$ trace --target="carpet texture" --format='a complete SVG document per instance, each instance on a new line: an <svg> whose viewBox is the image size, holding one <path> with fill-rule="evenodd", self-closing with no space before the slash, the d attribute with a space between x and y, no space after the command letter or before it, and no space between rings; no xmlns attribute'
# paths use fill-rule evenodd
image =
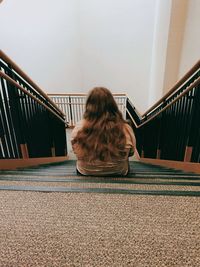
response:
<svg viewBox="0 0 200 267"><path fill-rule="evenodd" d="M75 170L75 162L71 161L61 164L56 164L21 170L0 172L0 267L40 267L95 266L99 267L108 266L158 267L163 266L173 267L200 266L200 204L199 191L200 176L190 173L186 173L139 163L131 162L131 171L128 177L87 177L77 176ZM72 189L79 189L78 193L74 193ZM188 192L193 194L187 196ZM147 194L153 192L151 196Z"/></svg>

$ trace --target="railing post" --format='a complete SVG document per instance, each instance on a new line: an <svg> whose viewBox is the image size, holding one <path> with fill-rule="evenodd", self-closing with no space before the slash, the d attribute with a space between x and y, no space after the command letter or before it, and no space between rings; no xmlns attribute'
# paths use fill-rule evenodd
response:
<svg viewBox="0 0 200 267"><path fill-rule="evenodd" d="M156 158L159 159L160 159L161 155L161 149L157 149Z"/></svg>
<svg viewBox="0 0 200 267"><path fill-rule="evenodd" d="M196 149L197 144L198 145L200 126L199 127L200 109L200 85L198 85L195 89L194 100L192 108L190 123L190 128L189 132L187 145L185 149L184 161L189 162L191 161L198 162L198 159L199 155L197 156L193 155Z"/></svg>
<svg viewBox="0 0 200 267"><path fill-rule="evenodd" d="M190 162L191 160L192 155L193 147L189 146L186 146L185 151L184 158L184 162Z"/></svg>
<svg viewBox="0 0 200 267"><path fill-rule="evenodd" d="M159 123L158 135L157 150L156 157L157 159L161 159L162 157L163 145L164 141L163 138L165 131L166 115L166 110L162 112L159 117L160 122ZM164 108L167 104L165 99L164 99L162 104L162 108Z"/></svg>
<svg viewBox="0 0 200 267"><path fill-rule="evenodd" d="M29 154L27 146L27 144L20 144L20 146L23 160L24 159L29 158Z"/></svg>
<svg viewBox="0 0 200 267"><path fill-rule="evenodd" d="M72 106L71 98L69 95L69 110L70 114L71 126L73 123L72 111L72 107L71 104Z"/></svg>
<svg viewBox="0 0 200 267"><path fill-rule="evenodd" d="M52 148L51 146L51 151L52 157L55 157L56 156L55 151L55 146L53 146Z"/></svg>
<svg viewBox="0 0 200 267"><path fill-rule="evenodd" d="M141 158L142 158L146 157L144 155L144 150L142 148L141 153Z"/></svg>

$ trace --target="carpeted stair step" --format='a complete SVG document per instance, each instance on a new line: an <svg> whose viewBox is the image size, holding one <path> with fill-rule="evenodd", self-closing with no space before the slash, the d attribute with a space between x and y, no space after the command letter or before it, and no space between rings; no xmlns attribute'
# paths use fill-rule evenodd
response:
<svg viewBox="0 0 200 267"><path fill-rule="evenodd" d="M77 175L76 170L75 161L66 161L66 162L22 169L3 171L0 172L0 190L30 191L49 192L92 192L101 193L124 194L174 195L181 196L200 196L200 175L189 173L139 162L130 162L130 174L126 177L93 177Z"/></svg>

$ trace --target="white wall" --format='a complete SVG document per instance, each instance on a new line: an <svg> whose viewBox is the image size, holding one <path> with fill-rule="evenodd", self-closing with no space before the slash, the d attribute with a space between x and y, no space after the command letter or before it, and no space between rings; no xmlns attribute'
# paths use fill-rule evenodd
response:
<svg viewBox="0 0 200 267"><path fill-rule="evenodd" d="M167 48L169 29L170 25L171 7L171 0L157 0L156 5L156 9L154 27L154 35L152 51L151 56L152 56L151 61L151 68L149 77L150 77L149 81L148 94L148 107L150 107L163 96L163 89L165 72L165 68L167 52Z"/></svg>
<svg viewBox="0 0 200 267"><path fill-rule="evenodd" d="M185 29L186 20L188 7L188 0L175 0L177 1L172 1L171 9L170 24L168 37L167 50L165 69L164 81L163 88L163 93L167 93L175 84L178 81L179 77L179 69L180 63L183 44L183 40Z"/></svg>
<svg viewBox="0 0 200 267"><path fill-rule="evenodd" d="M80 81L79 42L78 12L79 0L61 0L57 1L49 0L33 0L35 1L19 0L15 1L9 0L4 0L0 5L0 48L12 59L44 90L50 92L69 90L81 87Z"/></svg>
<svg viewBox="0 0 200 267"><path fill-rule="evenodd" d="M100 0L85 0L80 2L81 48L81 56L83 80L83 90L87 90L97 85L101 85L110 88L112 92L127 93L140 112L147 108L149 79L151 62L151 53L152 49L155 9L155 5L156 1L152 0Z"/></svg>
<svg viewBox="0 0 200 267"><path fill-rule="evenodd" d="M20 0L16 1L4 0L0 5L0 48L12 59L46 92L86 92L91 88L98 85L106 86L114 92L126 92L139 111L143 112L162 96L164 87L169 88L175 79L181 78L194 64L200 57L200 40L199 36L200 22L199 16L200 12L200 0L184 0L184 2L188 2L186 22L182 29L183 37L179 38L179 45L177 45L177 36L174 32L180 28L180 20L170 24L173 8L174 0L61 0L55 1L51 0L35 1ZM171 59L175 57L181 48L180 63L179 70L177 75L170 66L175 66ZM182 27L185 21L182 19ZM182 0L177 1L182 4Z"/></svg>
<svg viewBox="0 0 200 267"><path fill-rule="evenodd" d="M5 26L1 28L1 49L6 53L40 86L47 92L86 92L91 88L97 85L107 86L114 92L126 92L133 102L140 111L146 110L148 99L148 85L150 72L155 10L155 6L156 0L73 0L63 0L55 1L51 0L35 1L20 0L16 1L6 0L0 5L0 24Z"/></svg>
<svg viewBox="0 0 200 267"><path fill-rule="evenodd" d="M181 57L181 61L179 71L179 79L200 59L200 39L199 35L200 31L200 1L198 0L189 0L188 3L188 10L186 23L184 36L182 52Z"/></svg>

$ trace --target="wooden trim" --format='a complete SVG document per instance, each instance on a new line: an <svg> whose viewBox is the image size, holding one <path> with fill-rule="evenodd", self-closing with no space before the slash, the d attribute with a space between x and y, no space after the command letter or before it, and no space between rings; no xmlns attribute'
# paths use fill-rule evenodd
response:
<svg viewBox="0 0 200 267"><path fill-rule="evenodd" d="M17 64L13 61L1 50L0 51L0 58L2 58L6 63L11 65L13 69L14 70L25 80L44 97L52 104L57 111L63 115L64 115L63 113L57 106L39 86L23 71L21 69Z"/></svg>
<svg viewBox="0 0 200 267"><path fill-rule="evenodd" d="M140 161L146 163L162 166L171 168L179 170L182 170L187 172L191 172L195 173L200 174L200 163L183 162L179 161L162 160L156 159L145 158L141 158Z"/></svg>
<svg viewBox="0 0 200 267"><path fill-rule="evenodd" d="M0 162L0 170L9 170L13 169L22 168L33 166L35 166L43 164L47 164L51 163L62 162L68 160L68 156L65 156L61 157L56 157L38 158L20 159L1 159Z"/></svg>
<svg viewBox="0 0 200 267"><path fill-rule="evenodd" d="M196 64L179 80L163 97L159 100L150 108L141 116L143 117L149 113L149 112L153 110L166 99L182 85L191 75L197 71L200 66L200 60L198 60Z"/></svg>
<svg viewBox="0 0 200 267"><path fill-rule="evenodd" d="M42 105L57 117L64 122L66 121L62 118L51 109L45 104L40 100L33 95L27 91L20 85L17 82L11 78L6 74L4 72L0 71L0 77L2 77L8 81L9 82L16 86L16 87L22 91L40 104ZM61 115L64 116L65 116L63 112Z"/></svg>

